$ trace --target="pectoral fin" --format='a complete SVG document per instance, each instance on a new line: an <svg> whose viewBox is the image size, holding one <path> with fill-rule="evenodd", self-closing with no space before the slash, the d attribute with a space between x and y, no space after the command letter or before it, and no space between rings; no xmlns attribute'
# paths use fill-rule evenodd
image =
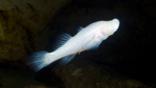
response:
<svg viewBox="0 0 156 88"><path fill-rule="evenodd" d="M97 36L95 35L93 35L91 39L90 37L90 42L89 40L87 44L85 45L87 45L86 48L87 46L89 50L92 49L97 49L101 43L102 41L97 40Z"/></svg>

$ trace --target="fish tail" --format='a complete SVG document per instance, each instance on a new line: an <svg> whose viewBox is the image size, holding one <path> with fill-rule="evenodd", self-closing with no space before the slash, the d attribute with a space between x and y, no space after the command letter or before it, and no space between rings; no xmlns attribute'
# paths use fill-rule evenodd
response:
<svg viewBox="0 0 156 88"><path fill-rule="evenodd" d="M39 51L41 52L37 52L33 54L31 58L33 59L31 60L30 64L35 71L38 71L45 67L49 65L56 60L57 60L57 59L54 53L49 53L45 51Z"/></svg>

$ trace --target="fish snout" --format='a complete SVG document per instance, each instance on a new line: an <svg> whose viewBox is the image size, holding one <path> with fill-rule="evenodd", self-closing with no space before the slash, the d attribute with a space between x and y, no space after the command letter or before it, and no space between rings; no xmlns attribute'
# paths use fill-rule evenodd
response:
<svg viewBox="0 0 156 88"><path fill-rule="evenodd" d="M116 18L115 17L112 21L113 28L114 32L117 31L118 27L119 29L120 21Z"/></svg>

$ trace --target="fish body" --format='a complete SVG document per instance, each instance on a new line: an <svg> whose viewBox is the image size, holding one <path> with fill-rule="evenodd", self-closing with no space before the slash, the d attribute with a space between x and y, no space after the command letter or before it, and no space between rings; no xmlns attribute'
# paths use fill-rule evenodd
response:
<svg viewBox="0 0 156 88"><path fill-rule="evenodd" d="M54 62L57 60L64 58L63 62L66 63L68 63L74 56L75 55L89 49L96 48L102 43L102 41L106 39L110 36L116 32L119 27L120 22L119 21L118 19L112 19L114 20L106 21L98 21L91 24L86 27L81 29L75 36L71 37L70 35L66 34L66 36L68 40L61 46L52 52L39 52L33 55L34 59L32 62L32 63L34 67L37 71Z"/></svg>

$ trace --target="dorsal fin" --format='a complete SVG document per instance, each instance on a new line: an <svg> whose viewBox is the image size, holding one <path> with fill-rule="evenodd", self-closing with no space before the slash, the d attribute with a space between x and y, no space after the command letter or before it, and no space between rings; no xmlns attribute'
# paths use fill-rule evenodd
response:
<svg viewBox="0 0 156 88"><path fill-rule="evenodd" d="M66 43L72 36L68 35L70 34L65 33L63 34L59 37L57 44L57 47L55 48L58 48Z"/></svg>
<svg viewBox="0 0 156 88"><path fill-rule="evenodd" d="M79 33L80 31L84 28L80 26L78 30Z"/></svg>

